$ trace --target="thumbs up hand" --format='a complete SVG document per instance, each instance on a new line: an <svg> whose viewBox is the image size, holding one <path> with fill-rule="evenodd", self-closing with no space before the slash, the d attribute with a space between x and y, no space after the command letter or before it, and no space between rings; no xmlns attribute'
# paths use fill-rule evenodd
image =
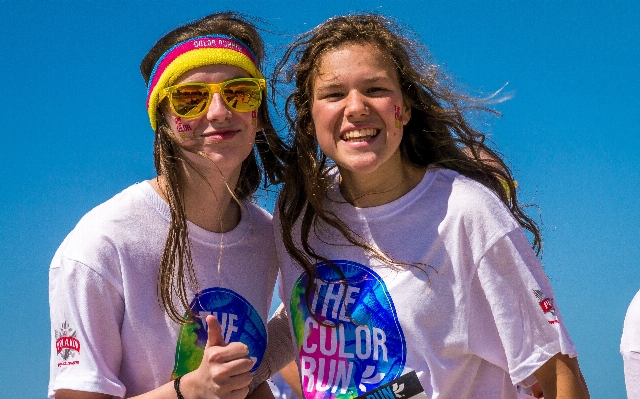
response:
<svg viewBox="0 0 640 399"><path fill-rule="evenodd" d="M252 379L250 371L253 366L252 360L248 357L249 353L248 347L244 344L239 342L225 343L221 330L220 324L214 316L208 314L206 321L208 328L208 336L202 361L198 369L185 375L181 380L181 390L185 398L194 399L240 399L245 398L249 391L248 386Z"/></svg>

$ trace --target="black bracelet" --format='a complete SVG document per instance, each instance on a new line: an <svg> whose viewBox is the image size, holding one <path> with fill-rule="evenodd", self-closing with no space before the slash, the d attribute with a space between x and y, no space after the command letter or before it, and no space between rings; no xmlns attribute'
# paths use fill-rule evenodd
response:
<svg viewBox="0 0 640 399"><path fill-rule="evenodd" d="M180 380L182 376L180 376L174 380L174 388L176 392L177 396L178 399L184 399L184 398L180 391Z"/></svg>

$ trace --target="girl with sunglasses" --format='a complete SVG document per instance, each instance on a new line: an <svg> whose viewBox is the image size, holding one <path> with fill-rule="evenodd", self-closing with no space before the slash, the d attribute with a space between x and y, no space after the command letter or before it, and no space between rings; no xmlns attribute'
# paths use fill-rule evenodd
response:
<svg viewBox="0 0 640 399"><path fill-rule="evenodd" d="M264 45L253 24L231 13L213 14L173 30L158 41L142 61L141 72L148 85L147 107L151 125L155 132L154 159L158 177L130 187L85 215L56 252L50 268L50 290L52 345L49 396L57 398L97 398L126 397L195 399L202 398L245 398L252 372L261 363L267 339L265 326L277 271L270 214L250 201L259 185L275 183L282 177L281 153L284 148L272 125L264 98L267 90L260 66L264 57Z"/></svg>
<svg viewBox="0 0 640 399"><path fill-rule="evenodd" d="M468 117L469 112L488 111L487 103L459 92L432 61L424 47L405 36L397 26L379 14L334 17L298 38L287 51L279 67L286 83L295 82L295 90L287 99L287 115L292 135L291 154L285 163L285 179L274 218L281 277L281 296L284 306L269 323L270 343L260 373L270 374L295 357L299 367L302 390L307 399L348 398L517 398L516 383L527 387L539 380L546 398L588 398L588 392L577 363L576 352L560 316L553 292L524 230L533 238L533 249L541 249L540 228L522 211L512 174L499 155L485 144L485 135L474 128ZM285 355L293 340L293 355Z"/></svg>

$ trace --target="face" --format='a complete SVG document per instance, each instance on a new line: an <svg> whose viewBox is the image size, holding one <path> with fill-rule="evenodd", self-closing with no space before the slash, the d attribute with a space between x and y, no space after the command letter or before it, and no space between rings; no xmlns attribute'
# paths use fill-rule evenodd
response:
<svg viewBox="0 0 640 399"><path fill-rule="evenodd" d="M321 58L313 84L313 102L311 111L318 142L323 152L337 164L342 174L363 175L386 173L392 178L396 167L400 167L401 161L399 147L403 133L403 127L410 119L410 108L405 103L395 70L391 61L372 45L347 44L325 53Z"/></svg>
<svg viewBox="0 0 640 399"><path fill-rule="evenodd" d="M241 164L251 152L255 141L255 135L260 128L257 118L257 111L243 112L237 112L230 109L224 102L220 93L215 93L207 110L203 115L195 118L178 117L172 111L166 98L162 104L165 118L172 130L174 137L181 147L186 150L184 155L197 165L201 165L205 168L218 168L228 177L239 172ZM209 65L193 69L182 75L174 84L193 82L208 83L218 83L235 78L249 77L248 73L239 67L227 65ZM215 167L207 160L198 155L198 151L205 154L216 163Z"/></svg>

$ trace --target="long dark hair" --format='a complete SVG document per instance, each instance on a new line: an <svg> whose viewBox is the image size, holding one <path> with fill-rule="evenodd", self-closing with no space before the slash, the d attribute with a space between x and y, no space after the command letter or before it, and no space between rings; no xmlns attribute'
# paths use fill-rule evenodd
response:
<svg viewBox="0 0 640 399"><path fill-rule="evenodd" d="M274 79L286 84L295 82L295 90L287 97L285 112L291 135L291 151L285 163L285 178L278 205L284 244L288 253L304 270L308 277L307 290L313 289L313 277L317 277L315 262L332 262L316 252L309 242L310 232L320 221L340 231L350 243L363 248L371 255L393 266L404 266L408 264L390 258L383 250L375 248L355 233L342 221L324 209L327 191L334 180L329 177L331 162L318 146L311 114L314 80L324 54L347 44L372 45L392 61L404 96L411 108L411 117L404 130L400 146L401 156L413 165L422 168L433 166L451 169L480 182L495 192L509 209L521 226L533 235L533 249L540 253L542 245L540 230L536 222L525 214L517 199L515 183L510 170L498 154L487 145L485 135L473 127L469 117L471 113L496 113L488 107L493 100L474 97L457 88L447 76L431 60L430 54L424 46L404 35L396 24L384 16L367 14L334 17L298 37L289 47L276 68ZM300 237L294 237L296 223L300 224Z"/></svg>
<svg viewBox="0 0 640 399"><path fill-rule="evenodd" d="M182 309L191 314L187 287L198 287L193 266L183 199L183 187L180 175L180 170L183 162L187 162L179 145L174 141L172 132L162 113L161 105L157 106L157 127L155 131L154 150L154 161L157 174L165 177L167 182L165 190L170 209L171 221L158 275L158 294L161 302L168 315L175 321L184 323ZM241 41L255 53L258 68L262 67L265 55L264 44L255 26L243 16L230 12L212 14L173 30L158 40L141 62L140 69L147 85L153 68L159 57L176 44L194 37L210 34L223 34L231 36ZM259 187L261 181L266 186L279 183L283 176L283 172L281 159L285 146L271 123L266 101L259 109L259 119L263 129L256 134L255 147L242 164L239 179L233 190L233 195L239 200L250 198ZM173 300L177 297L179 305Z"/></svg>

